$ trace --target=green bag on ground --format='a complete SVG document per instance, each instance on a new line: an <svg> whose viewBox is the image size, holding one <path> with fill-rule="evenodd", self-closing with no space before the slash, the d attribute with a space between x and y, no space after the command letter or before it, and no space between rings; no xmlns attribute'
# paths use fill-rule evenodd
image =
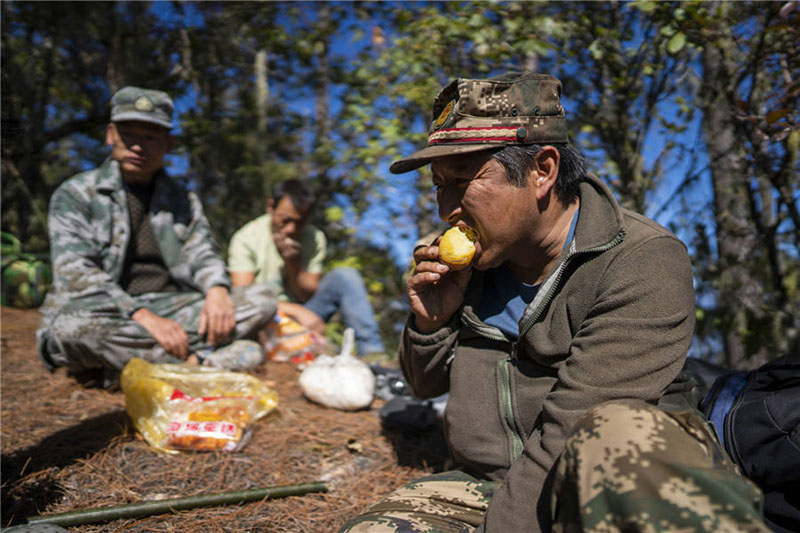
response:
<svg viewBox="0 0 800 533"><path fill-rule="evenodd" d="M1 305L22 308L29 308L41 306L52 280L52 275L49 257L45 254L23 253L20 241L14 236L5 232L0 232L0 265L2 269L0 300Z"/></svg>

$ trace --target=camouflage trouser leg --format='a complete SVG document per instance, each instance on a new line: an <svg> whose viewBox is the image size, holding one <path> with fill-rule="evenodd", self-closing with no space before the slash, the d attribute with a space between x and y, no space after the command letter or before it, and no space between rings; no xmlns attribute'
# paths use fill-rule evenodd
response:
<svg viewBox="0 0 800 533"><path fill-rule="evenodd" d="M578 424L566 443L565 450L558 462L553 494L554 532L588 531L603 532L627 531L670 532L721 532L768 531L761 518L761 493L755 485L737 473L736 468L721 448L697 411L665 412L640 400L607 402L591 410Z"/></svg>
<svg viewBox="0 0 800 533"><path fill-rule="evenodd" d="M426 477L401 487L344 525L340 532L402 532L406 533L439 532L447 533L468 532L481 524L488 505L499 483L479 480L463 472L451 471Z"/></svg>
<svg viewBox="0 0 800 533"><path fill-rule="evenodd" d="M74 370L102 368L121 370L130 358L138 357L154 363L180 363L180 360L166 353L147 330L118 310L113 301L105 299L73 300L59 310L41 334L50 363L56 366L65 366ZM178 322L188 334L191 352L208 347L206 340L198 333L199 317L204 301L204 295L198 292L147 293L134 298L138 306L147 308L158 315ZM231 295L235 308L236 325L231 340L256 338L259 331L264 329L276 310L276 301L269 289L262 285L233 288Z"/></svg>

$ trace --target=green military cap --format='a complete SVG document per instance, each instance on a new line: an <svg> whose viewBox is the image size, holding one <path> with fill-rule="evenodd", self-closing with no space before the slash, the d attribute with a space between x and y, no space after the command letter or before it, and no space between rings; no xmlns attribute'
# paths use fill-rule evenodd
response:
<svg viewBox="0 0 800 533"><path fill-rule="evenodd" d="M148 122L169 129L173 128L172 119L174 107L172 100L166 92L130 86L127 86L117 91L111 99L111 122L134 121Z"/></svg>
<svg viewBox="0 0 800 533"><path fill-rule="evenodd" d="M530 72L506 74L486 79L457 79L452 81L441 90L434 102L427 147L393 163L390 168L391 173L400 174L413 170L429 163L432 158L497 148L507 145L561 143L569 141L565 113L560 100L562 85L558 79L549 75Z"/></svg>

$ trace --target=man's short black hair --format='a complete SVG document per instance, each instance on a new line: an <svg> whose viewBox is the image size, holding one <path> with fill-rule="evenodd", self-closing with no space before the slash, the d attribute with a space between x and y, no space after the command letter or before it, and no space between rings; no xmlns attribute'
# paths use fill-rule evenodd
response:
<svg viewBox="0 0 800 533"><path fill-rule="evenodd" d="M563 204L570 204L579 197L579 185L587 173L587 165L585 159L578 150L568 143L555 143L551 145L558 150L560 157L559 168L555 188L557 197ZM536 156L542 149L542 145L532 144L530 145L508 145L494 153L492 157L504 167L508 181L516 187L526 186L528 173L532 169Z"/></svg>
<svg viewBox="0 0 800 533"><path fill-rule="evenodd" d="M272 190L272 198L276 206L283 197L288 197L296 208L300 210L306 209L311 207L315 201L315 194L307 181L291 178L274 184Z"/></svg>

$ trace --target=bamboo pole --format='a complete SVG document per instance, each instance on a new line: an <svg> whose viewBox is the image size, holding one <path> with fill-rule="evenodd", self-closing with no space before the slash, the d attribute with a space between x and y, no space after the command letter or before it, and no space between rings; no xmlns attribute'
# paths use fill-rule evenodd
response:
<svg viewBox="0 0 800 533"><path fill-rule="evenodd" d="M310 483L278 486L247 490L176 498L156 501L148 501L116 506L29 517L26 519L29 525L46 523L61 526L73 526L126 518L142 517L205 506L235 504L259 500L266 498L272 499L317 492L327 492L328 488L325 482L314 482Z"/></svg>

